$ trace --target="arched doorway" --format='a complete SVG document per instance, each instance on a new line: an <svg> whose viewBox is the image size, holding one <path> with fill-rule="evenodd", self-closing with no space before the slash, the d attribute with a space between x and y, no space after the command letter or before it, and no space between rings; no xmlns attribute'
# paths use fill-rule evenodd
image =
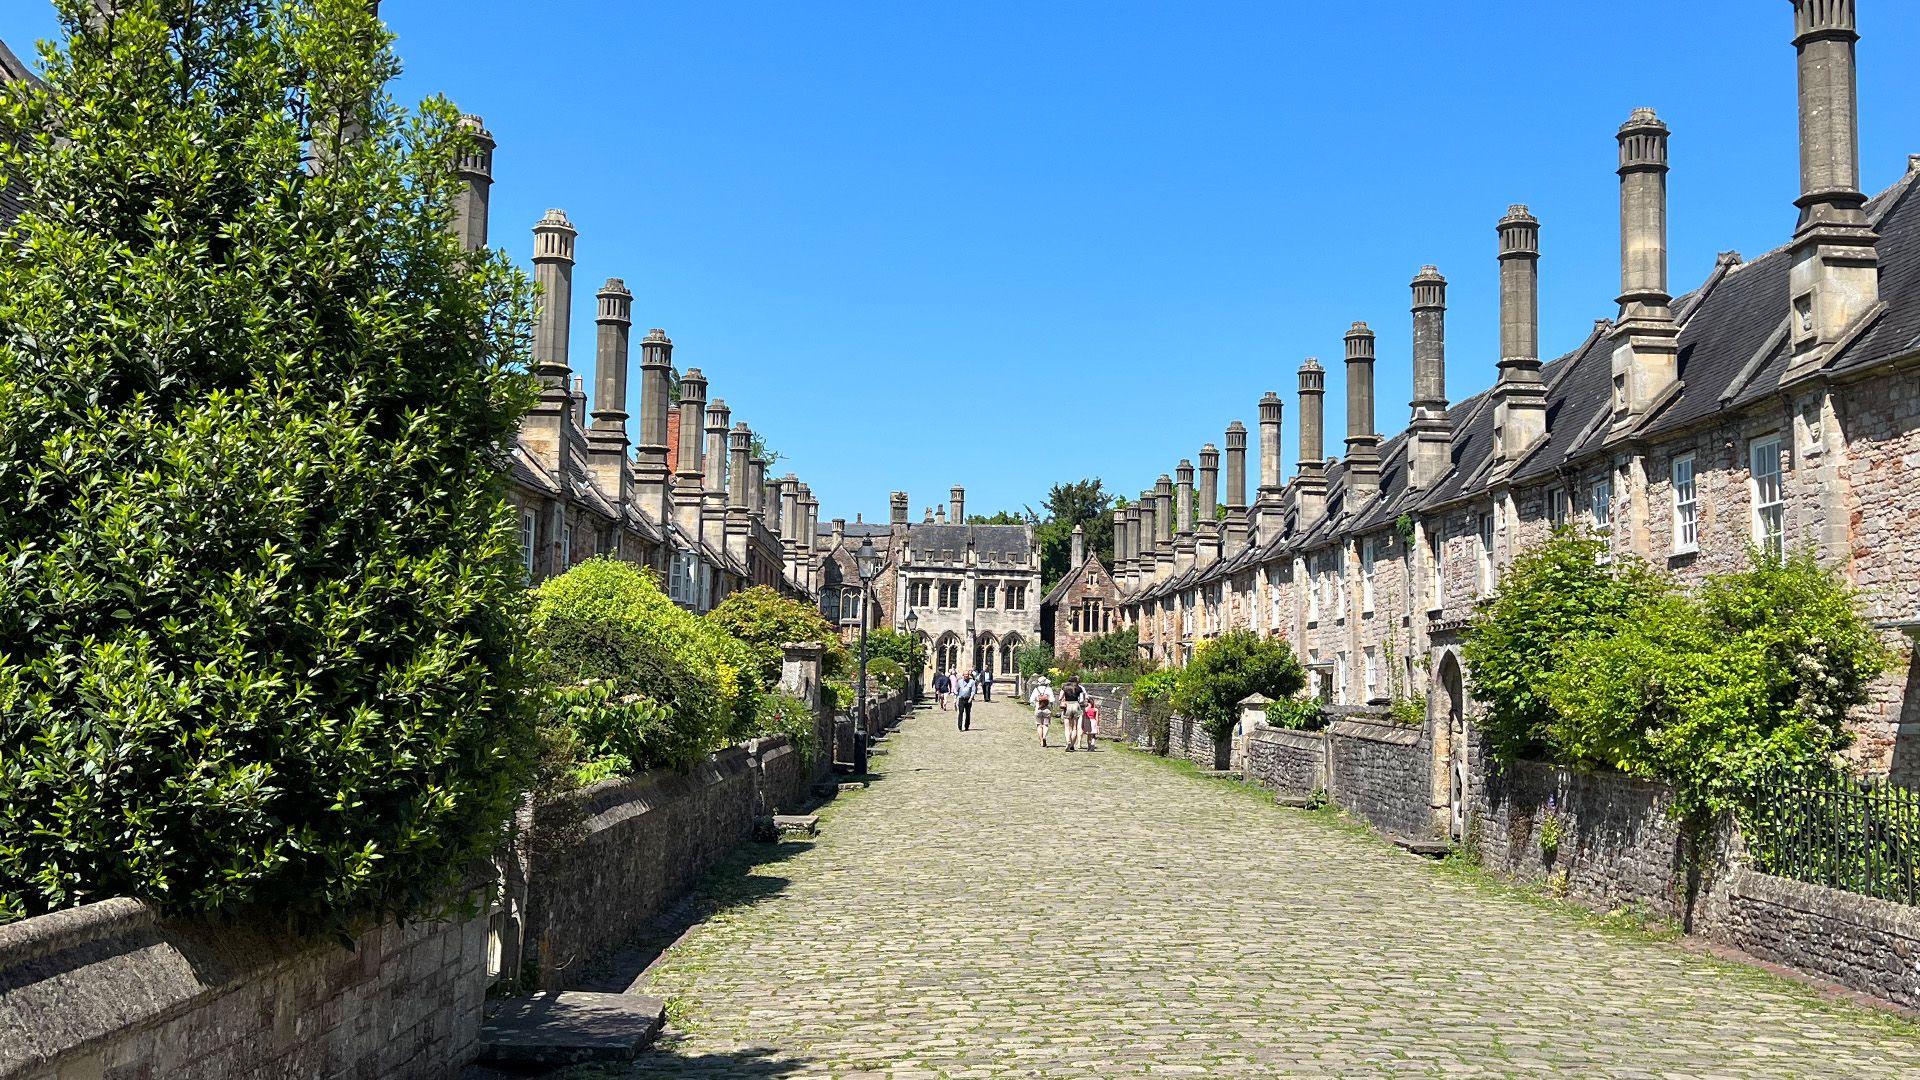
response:
<svg viewBox="0 0 1920 1080"><path fill-rule="evenodd" d="M1462 669L1455 653L1448 649L1440 658L1432 701L1433 759L1436 825L1443 822L1447 834L1456 839L1465 839L1467 800L1465 709L1466 701Z"/></svg>
<svg viewBox="0 0 1920 1080"><path fill-rule="evenodd" d="M998 643L990 633L981 633L976 637L974 653L973 669L978 673L990 674L997 670L995 664L998 654Z"/></svg>

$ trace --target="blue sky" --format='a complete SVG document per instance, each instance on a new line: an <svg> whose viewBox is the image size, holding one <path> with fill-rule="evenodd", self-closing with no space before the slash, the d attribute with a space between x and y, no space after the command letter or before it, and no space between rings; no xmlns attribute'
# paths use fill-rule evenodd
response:
<svg viewBox="0 0 1920 1080"><path fill-rule="evenodd" d="M884 518L890 489L910 491L916 516L962 482L976 512L1038 502L1051 482L1095 475L1131 495L1239 419L1253 427L1257 397L1271 388L1286 398L1287 469L1296 446L1295 369L1310 354L1329 366L1329 448L1344 436L1341 334L1358 318L1379 332L1378 429L1403 428L1410 394L1408 280L1426 262L1450 277L1448 388L1455 401L1491 384L1497 354L1494 223L1510 202L1527 202L1543 221L1543 352L1557 356L1614 311L1619 278L1614 131L1634 106L1654 106L1672 127L1672 279L1676 294L1702 279L1722 249L1754 256L1788 239L1797 187L1794 55L1786 0L1672 0L1289 3L791 4L387 0L406 71L402 100L442 91L485 118L498 139L493 239L524 261L533 223L548 206L565 208L581 231L572 347L577 371L592 367L593 291L620 275L636 293L635 323L669 330L681 365L698 367L822 498L822 516ZM1869 192L1891 184L1920 145L1920 3L1862 0L1862 173ZM0 14L0 35L19 50L55 29L49 4L12 0Z"/></svg>

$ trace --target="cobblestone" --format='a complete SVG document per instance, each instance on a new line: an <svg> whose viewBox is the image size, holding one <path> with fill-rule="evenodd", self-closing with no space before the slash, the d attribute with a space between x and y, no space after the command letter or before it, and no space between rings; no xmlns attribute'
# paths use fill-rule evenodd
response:
<svg viewBox="0 0 1920 1080"><path fill-rule="evenodd" d="M1343 826L1111 747L1092 754L1039 749L1019 708L1000 702L978 706L972 732L954 732L950 713L917 713L891 739L878 782L828 808L819 839L713 885L731 903L688 933L635 986L669 1000L670 1037L623 1075L786 1077L1396 1076L1849 1077L1920 1075L1920 1028L1755 970L1596 925L1594 920L1453 874Z"/></svg>

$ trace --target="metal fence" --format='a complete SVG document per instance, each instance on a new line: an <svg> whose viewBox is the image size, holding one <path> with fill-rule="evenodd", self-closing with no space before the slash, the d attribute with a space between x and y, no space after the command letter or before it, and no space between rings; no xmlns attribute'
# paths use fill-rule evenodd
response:
<svg viewBox="0 0 1920 1080"><path fill-rule="evenodd" d="M1764 776L1756 786L1751 811L1743 825L1750 855L1757 869L1776 875L1905 904L1920 902L1920 790L1877 780L1864 780L1826 769L1781 770Z"/></svg>

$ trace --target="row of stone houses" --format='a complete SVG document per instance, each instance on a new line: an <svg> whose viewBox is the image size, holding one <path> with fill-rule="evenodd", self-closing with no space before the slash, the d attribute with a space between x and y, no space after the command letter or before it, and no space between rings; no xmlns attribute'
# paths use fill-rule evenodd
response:
<svg viewBox="0 0 1920 1080"><path fill-rule="evenodd" d="M640 342L641 400L637 446L629 437L627 411L633 296L620 279L610 279L598 290L592 411L583 381L569 367L570 323L577 231L561 210L551 210L533 227L535 280L542 292L531 362L541 393L514 446L511 497L519 511L528 578L536 583L588 558L605 555L651 567L658 572L675 602L706 612L734 591L761 584L798 597L816 593L814 527L819 503L795 475L772 476L746 422L734 422L725 401L709 397L709 382L698 368L675 369L672 339L655 327ZM465 190L456 227L470 250L486 246L494 141L477 117L468 117L475 148L460 164Z"/></svg>
<svg viewBox="0 0 1920 1080"><path fill-rule="evenodd" d="M911 613L915 632L928 649L925 675L971 669L1009 680L1015 675L1014 656L1022 646L1041 641L1041 554L1033 525L967 524L964 486L953 486L948 507L928 508L921 523L909 522L909 495L894 491L890 497L890 522L886 525L836 520L821 530L823 542L816 575L823 608L851 641L859 626L859 588L853 553L869 541L885 558L885 566L873 586L873 626L905 627Z"/></svg>
<svg viewBox="0 0 1920 1080"><path fill-rule="evenodd" d="M1741 565L1748 549L1811 548L1863 589L1872 617L1906 658L1920 615L1920 551L1905 532L1920 512L1920 195L1920 158L1892 187L1869 199L1859 191L1855 75L1856 18L1853 0L1794 0L1802 152L1798 222L1787 245L1750 260L1724 253L1698 287L1676 299L1668 292L1666 183L1669 130L1650 109L1635 109L1618 132L1622 266L1617 318L1601 320L1574 350L1543 364L1538 339L1539 221L1519 204L1498 221L1501 349L1494 386L1457 403L1448 398L1445 365L1446 279L1431 265L1412 278L1414 397L1407 429L1383 441L1374 426L1374 334L1360 321L1345 335L1348 420L1344 459L1324 452L1324 369L1311 358L1299 368L1300 464L1292 479L1281 477L1281 398L1270 392L1258 402L1259 474L1249 502L1246 429L1237 421L1225 428L1225 495L1214 445L1199 450L1198 484L1187 460L1115 517L1117 544L1111 597L1153 661L1182 664L1198 642L1234 627L1287 637L1329 701L1356 706L1410 697L1427 701L1437 761L1460 754L1468 703L1456 646L1461 628L1516 554L1565 522L1586 523L1620 553L1639 556L1687 581ZM1856 720L1858 757L1871 768L1912 776L1920 696L1906 692L1920 672L1903 661Z"/></svg>

